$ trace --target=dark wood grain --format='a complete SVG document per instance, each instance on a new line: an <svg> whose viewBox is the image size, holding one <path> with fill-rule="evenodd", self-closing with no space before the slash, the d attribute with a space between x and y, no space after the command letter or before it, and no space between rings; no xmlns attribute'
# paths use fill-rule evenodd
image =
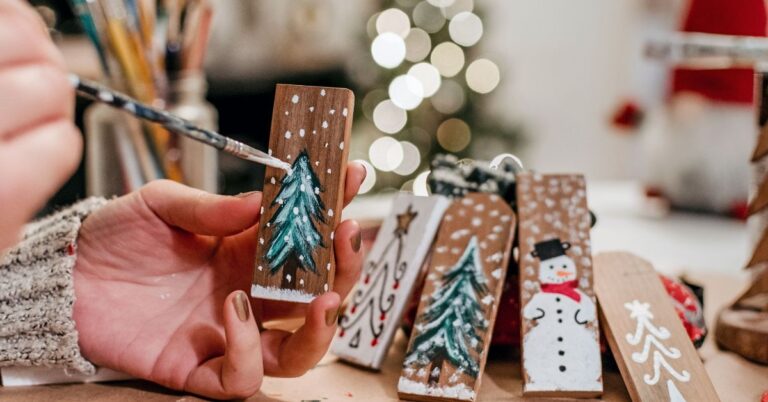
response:
<svg viewBox="0 0 768 402"><path fill-rule="evenodd" d="M595 289L600 305L603 327L609 344L633 401L670 401L672 383L686 402L720 401L696 350L686 332L656 272L648 262L628 253L614 252L597 254L594 259ZM648 320L663 336L656 336L648 328L638 333L638 323L642 314L631 307L641 305L652 315ZM637 361L632 357L642 353L645 343L649 342L648 359ZM663 358L671 370L662 365L657 370L653 364ZM628 340L636 334L640 334L638 343L634 344ZM676 358L674 353L664 353L663 348L669 352L680 351ZM657 381L647 381L657 376Z"/></svg>
<svg viewBox="0 0 768 402"><path fill-rule="evenodd" d="M269 222L280 209L278 198L286 172L275 168L268 167L265 174L263 206L257 243L252 292L253 297L300 302L310 302L312 298L333 288L335 261L333 250L334 231L340 220L343 201L345 177L353 112L354 95L349 89L285 85L277 85L273 111L269 150L272 155L293 164L302 152L308 153L310 165L319 182L318 189L304 188L300 190L317 194L322 204L322 218L310 217L322 241L311 253L316 271L300 268L299 256L293 254L275 271L266 257L270 244L274 241L275 227ZM297 218L302 219L306 211L298 211Z"/></svg>
<svg viewBox="0 0 768 402"><path fill-rule="evenodd" d="M416 322L412 333L398 387L399 397L409 400L434 401L474 400L480 386L500 297L504 282L516 220L513 212L503 199L495 195L471 194L453 202L446 212L438 232L432 251L426 281L419 304ZM471 359L479 364L479 372L475 377L457 371L448 358L432 360L426 365L416 362L409 363L409 356L417 349L416 340L424 331L427 322L424 318L424 312L433 304L432 297L445 283L445 275L458 264L473 241L477 244L480 267L487 286L487 294L476 297L482 307L482 314L488 325L484 329L479 327L474 328L481 339L482 350L478 352L471 351ZM464 389L464 399L451 394L450 387L460 387ZM430 375L437 366L440 375ZM419 392L414 386L425 388ZM483 302L484 297L491 297ZM465 334L468 329L461 329Z"/></svg>

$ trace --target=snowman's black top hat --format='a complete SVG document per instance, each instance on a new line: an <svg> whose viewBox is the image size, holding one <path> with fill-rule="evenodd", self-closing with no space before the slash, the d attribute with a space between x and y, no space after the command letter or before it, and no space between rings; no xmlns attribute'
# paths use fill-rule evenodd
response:
<svg viewBox="0 0 768 402"><path fill-rule="evenodd" d="M535 250L531 252L532 256L541 260L545 260L557 257L565 254L565 251L571 248L571 244L567 242L562 242L559 238L547 240L535 244L534 246Z"/></svg>

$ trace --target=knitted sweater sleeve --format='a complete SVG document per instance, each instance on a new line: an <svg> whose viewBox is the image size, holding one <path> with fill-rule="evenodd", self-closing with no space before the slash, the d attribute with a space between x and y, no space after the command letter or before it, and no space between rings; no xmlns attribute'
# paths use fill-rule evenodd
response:
<svg viewBox="0 0 768 402"><path fill-rule="evenodd" d="M27 226L21 243L0 256L0 366L46 366L63 368L91 375L95 370L94 366L83 357L78 346L78 335L73 318L73 307L75 300L73 272L76 260L76 240L83 220L92 212L106 204L106 200L102 198L90 198Z"/></svg>

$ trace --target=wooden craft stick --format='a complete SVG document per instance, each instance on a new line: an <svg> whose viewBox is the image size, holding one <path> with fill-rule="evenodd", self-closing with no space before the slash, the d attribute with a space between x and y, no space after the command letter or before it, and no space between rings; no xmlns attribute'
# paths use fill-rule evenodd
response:
<svg viewBox="0 0 768 402"><path fill-rule="evenodd" d="M332 289L335 266L333 249L334 231L340 220L353 111L354 95L349 89L285 85L278 85L276 90L269 149L270 154L293 165L290 173L269 167L266 171L253 281L251 293L252 297L307 303L316 296Z"/></svg>
<svg viewBox="0 0 768 402"><path fill-rule="evenodd" d="M399 397L409 400L432 401L475 400L481 381L505 276L515 228L515 215L507 203L499 196L475 193L454 201L444 215L434 246L416 320L405 357L404 366L398 385Z"/></svg>
<svg viewBox="0 0 768 402"><path fill-rule="evenodd" d="M521 293L523 392L525 396L572 397L592 397L600 395L603 391L598 322L592 285L592 271L590 231L590 215L587 207L585 181L582 175L544 175L525 173L517 175L517 190L519 229L519 256Z"/></svg>
<svg viewBox="0 0 768 402"><path fill-rule="evenodd" d="M609 344L631 397L634 402L647 401L698 402L720 401L701 361L653 267L646 261L628 253L613 252L597 254L594 262L595 290L599 301L603 326Z"/></svg>
<svg viewBox="0 0 768 402"><path fill-rule="evenodd" d="M362 274L348 306L339 323L339 330L332 345L331 351L344 360L372 369L380 369L389 347L399 326L404 312L411 299L411 295L424 261L431 246L443 215L450 202L447 198L440 196L421 197L401 192L394 201L392 211L382 224L375 242L364 263Z"/></svg>

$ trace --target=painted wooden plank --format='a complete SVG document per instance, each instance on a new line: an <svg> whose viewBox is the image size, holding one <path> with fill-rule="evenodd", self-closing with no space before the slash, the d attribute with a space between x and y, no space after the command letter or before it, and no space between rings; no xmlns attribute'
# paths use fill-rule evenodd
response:
<svg viewBox="0 0 768 402"><path fill-rule="evenodd" d="M633 401L709 402L719 400L697 352L686 332L656 272L648 262L628 253L615 252L596 254L594 264L595 289L600 305L600 310L605 334L628 390Z"/></svg>
<svg viewBox="0 0 768 402"><path fill-rule="evenodd" d="M429 401L475 400L480 385L508 263L515 226L515 215L507 203L497 195L470 194L463 198L454 200L444 216L434 245L425 284L418 309L416 321L405 357L404 366L398 385L398 393L402 399Z"/></svg>
<svg viewBox="0 0 768 402"><path fill-rule="evenodd" d="M253 297L307 303L316 296L332 289L335 266L333 247L334 230L340 220L353 111L354 96L349 89L285 85L278 85L274 103L269 151L273 155L293 165L292 173L269 167L266 169L262 212L256 250L254 277L251 292Z"/></svg>
<svg viewBox="0 0 768 402"><path fill-rule="evenodd" d="M524 396L576 397L592 397L600 395L603 391L598 321L592 283L591 241L589 236L590 218L586 198L585 179L580 175L545 175L526 173L518 175L517 190L519 229L519 254L522 322L521 329Z"/></svg>
<svg viewBox="0 0 768 402"><path fill-rule="evenodd" d="M443 215L450 203L448 198L440 196L421 197L402 193L395 198L390 215L383 221L375 242L365 260L362 273L348 306L339 323L339 329L332 345L331 352L347 361L373 369L380 368L398 328L425 259L433 241Z"/></svg>

